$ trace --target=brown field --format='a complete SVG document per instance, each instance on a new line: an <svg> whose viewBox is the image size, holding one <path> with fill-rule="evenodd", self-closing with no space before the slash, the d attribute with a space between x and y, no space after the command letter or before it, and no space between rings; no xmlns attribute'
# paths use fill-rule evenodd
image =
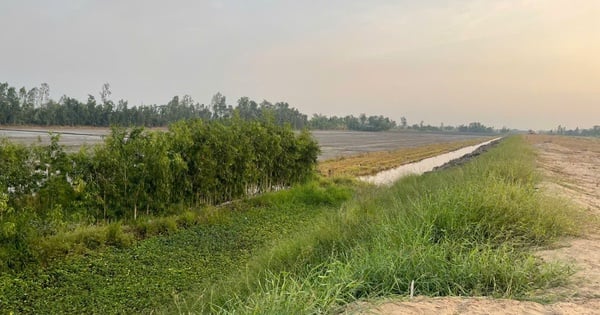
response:
<svg viewBox="0 0 600 315"><path fill-rule="evenodd" d="M313 136L317 139L321 147L320 161L363 154L370 152L374 152L393 151L401 149L419 147L443 143L454 142L468 140L481 139L482 135L462 134L416 133L417 132L368 132L346 131L318 131L312 131Z"/></svg>

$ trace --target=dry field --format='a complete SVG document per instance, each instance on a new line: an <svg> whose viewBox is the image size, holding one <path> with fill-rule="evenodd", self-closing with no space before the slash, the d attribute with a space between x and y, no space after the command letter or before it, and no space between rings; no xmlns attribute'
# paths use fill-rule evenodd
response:
<svg viewBox="0 0 600 315"><path fill-rule="evenodd" d="M588 222L582 222L582 237L561 240L554 248L544 250L537 253L542 259L549 261L559 261L571 264L577 271L567 285L544 292L538 293L541 299L550 298L560 302L545 304L528 301L521 301L501 299L448 297L436 298L418 297L408 301L381 301L377 306L363 305L358 312L366 314L570 314L600 314L600 235L597 231L600 214L600 139L533 135L525 137L538 150L538 166L544 175L544 179L540 188L546 193L563 197L584 209L589 217Z"/></svg>
<svg viewBox="0 0 600 315"><path fill-rule="evenodd" d="M317 139L321 147L321 154L319 158L322 161L344 157L359 155L371 152L395 151L400 149L420 147L443 143L454 142L478 139L474 143L480 140L483 136L477 135L453 134L419 133L411 132L368 132L346 131L312 131L313 136Z"/></svg>

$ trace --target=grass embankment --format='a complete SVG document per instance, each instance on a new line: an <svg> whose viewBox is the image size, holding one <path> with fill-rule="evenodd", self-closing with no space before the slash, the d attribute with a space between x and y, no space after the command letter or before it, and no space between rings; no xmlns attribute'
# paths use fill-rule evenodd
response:
<svg viewBox="0 0 600 315"><path fill-rule="evenodd" d="M371 175L375 174L379 172L397 167L404 164L415 162L431 157L456 150L467 146L474 145L489 140L490 138L475 139L444 143L440 143L416 147L407 148L391 151L371 152L353 156L337 158L320 162L318 166L319 173L324 176L349 176L353 177Z"/></svg>
<svg viewBox="0 0 600 315"><path fill-rule="evenodd" d="M162 235L135 242L127 247L100 246L93 250L83 245L82 251L74 251L65 258L50 260L45 268L34 264L21 272L0 274L0 313L10 312L30 314L116 314L149 313L166 305L173 305L173 293L194 291L211 286L214 282L238 272L259 249L266 246L273 240L287 238L290 234L302 230L327 212L335 211L352 193L348 185L329 182L312 182L289 190L273 193L207 210L211 213L194 218L199 224L182 229L164 228ZM62 238L68 243L80 234L88 235L88 242L104 240L105 228L98 227L98 231L89 229L75 235L54 238L45 242L59 244ZM132 233L136 230L124 226L121 233ZM151 226L173 225L170 219L162 218L168 223ZM121 235L118 239L128 238Z"/></svg>
<svg viewBox="0 0 600 315"><path fill-rule="evenodd" d="M531 248L548 244L558 236L577 233L576 218L564 203L539 194L535 188L538 177L535 171L533 150L518 137L512 137L470 163L463 166L418 177L404 178L390 188L367 188L359 193L354 201L346 203L337 211L295 237L282 240L273 247L252 258L245 272L209 292L198 292L196 300L177 301L178 311L204 313L223 312L277 314L308 314L334 311L357 299L394 295L407 296L414 280L414 294L434 296L455 295L531 298L532 291L564 282L571 271L565 266L543 263L531 254Z"/></svg>

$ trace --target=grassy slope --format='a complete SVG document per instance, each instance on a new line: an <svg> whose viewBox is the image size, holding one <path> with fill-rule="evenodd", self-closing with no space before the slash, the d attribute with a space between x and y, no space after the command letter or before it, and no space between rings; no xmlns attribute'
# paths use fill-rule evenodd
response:
<svg viewBox="0 0 600 315"><path fill-rule="evenodd" d="M562 283L570 272L565 266L544 264L529 253L531 247L545 245L560 235L577 233L575 218L564 203L539 195L535 188L537 180L534 164L534 153L519 137L512 137L471 163L461 167L401 180L391 188L367 189L359 193L357 198L298 237L280 241L276 246L251 259L248 272L233 282L218 288L214 296L202 299L193 305L179 303L179 310L202 313L227 312L262 314L300 314L329 312L357 299L393 295L408 295L411 281L415 281L415 294L435 296L448 295L488 295L497 297L528 298L533 290Z"/></svg>
<svg viewBox="0 0 600 315"><path fill-rule="evenodd" d="M222 208L222 213L210 223L196 226L167 236L149 238L125 249L109 248L99 251L89 251L87 256L74 255L67 259L54 261L46 268L37 268L16 274L0 274L0 310L21 313L51 314L66 313L96 313L100 314L149 312L164 305L173 303L172 294L183 291L196 291L209 286L215 281L238 271L257 249L275 239L282 238L323 214L337 208L343 200L348 199L351 193L347 187L335 186L328 183L312 183L292 190L263 196L241 203L247 210L231 209L240 206L235 204Z"/></svg>

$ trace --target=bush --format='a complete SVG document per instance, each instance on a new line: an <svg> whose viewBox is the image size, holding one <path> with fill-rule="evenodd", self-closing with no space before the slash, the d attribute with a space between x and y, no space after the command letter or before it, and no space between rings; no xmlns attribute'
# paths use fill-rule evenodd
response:
<svg viewBox="0 0 600 315"><path fill-rule="evenodd" d="M112 246L120 248L127 247L133 243L133 239L132 235L124 233L122 227L120 223L113 223L108 226L106 233L106 244Z"/></svg>
<svg viewBox="0 0 600 315"><path fill-rule="evenodd" d="M177 226L184 228L190 227L198 223L199 219L198 214L197 214L192 211L186 211L181 214L181 215L177 216L176 220Z"/></svg>
<svg viewBox="0 0 600 315"><path fill-rule="evenodd" d="M166 217L164 218L158 218L145 220L137 222L136 221L135 230L139 238L145 238L158 235L167 235L173 232L177 231L178 228L176 219L172 217Z"/></svg>

